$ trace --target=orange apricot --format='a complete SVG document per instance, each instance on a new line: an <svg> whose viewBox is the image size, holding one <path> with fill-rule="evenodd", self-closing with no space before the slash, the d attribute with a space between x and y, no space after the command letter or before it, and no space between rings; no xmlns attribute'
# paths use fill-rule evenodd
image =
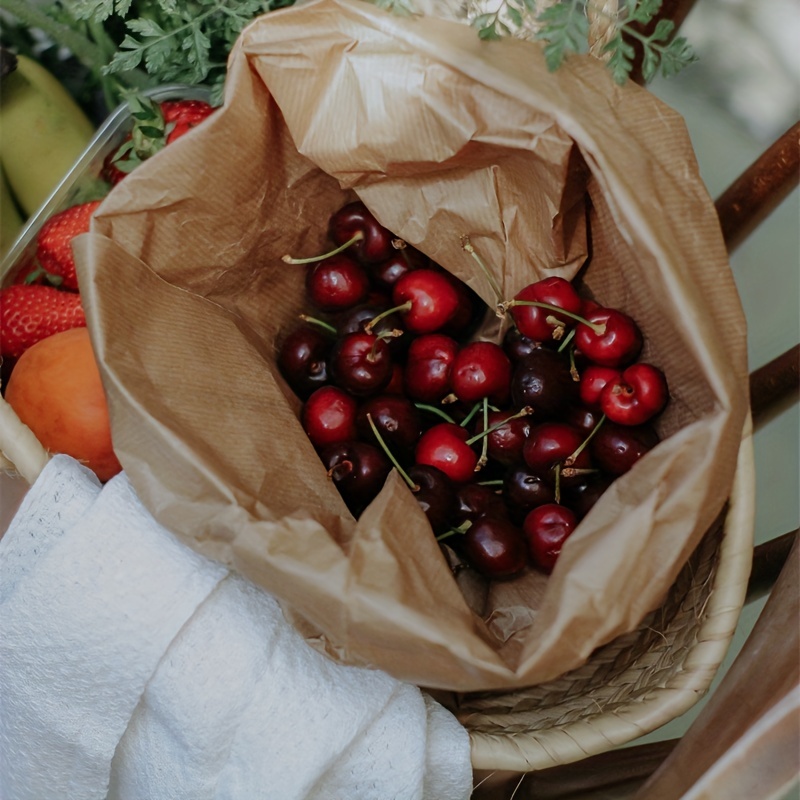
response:
<svg viewBox="0 0 800 800"><path fill-rule="evenodd" d="M19 417L33 432L44 447L50 452L70 455L92 469L101 481L106 481L122 469L113 450L107 403L87 328L75 328L47 337L29 348L15 364L8 382L5 398Z"/></svg>

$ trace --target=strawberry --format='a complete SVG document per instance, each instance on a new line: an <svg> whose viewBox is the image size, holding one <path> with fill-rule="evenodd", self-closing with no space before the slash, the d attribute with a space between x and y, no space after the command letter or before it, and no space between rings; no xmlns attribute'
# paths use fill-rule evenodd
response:
<svg viewBox="0 0 800 800"><path fill-rule="evenodd" d="M114 186L138 165L168 144L174 141L208 117L216 109L204 101L192 100L165 101L159 104L143 96L135 96L129 101L134 122L133 130L118 149L106 157L103 163L103 177Z"/></svg>
<svg viewBox="0 0 800 800"><path fill-rule="evenodd" d="M32 345L49 336L73 328L86 326L86 319L79 294L60 290L50 286L38 285L12 285L0 291L0 356L17 358Z"/></svg>
<svg viewBox="0 0 800 800"><path fill-rule="evenodd" d="M90 219L101 201L91 201L68 208L54 215L44 223L37 237L37 248L36 257L42 269L51 276L61 279L60 286L66 289L77 290L78 284L73 253L71 247L71 241L75 236L89 231Z"/></svg>

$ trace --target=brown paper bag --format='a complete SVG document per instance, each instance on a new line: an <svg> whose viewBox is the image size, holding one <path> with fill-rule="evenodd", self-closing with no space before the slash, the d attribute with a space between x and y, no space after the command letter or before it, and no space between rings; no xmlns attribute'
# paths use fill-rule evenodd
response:
<svg viewBox="0 0 800 800"><path fill-rule="evenodd" d="M747 402L745 327L714 210L702 184L683 123L677 115L636 85L615 86L600 62L578 56L550 75L538 45L523 41L481 42L467 26L447 20L395 17L357 0L320 0L260 18L244 32L231 58L225 105L210 121L129 175L105 202L79 248L80 274L90 326L109 397L115 446L132 481L153 514L195 548L234 567L281 599L296 621L332 653L347 662L372 664L417 684L463 691L525 685L550 679L583 662L597 646L632 628L655 607L728 498ZM574 277L583 266L581 291L627 311L640 323L647 342L643 358L663 368L671 385L671 403L659 423L664 441L607 492L571 537L551 578L536 573L491 587L483 615L472 612L412 496L395 472L358 522L348 513L297 420L300 406L277 373L275 341L304 309L304 270L281 263L281 254L322 252L329 214L357 194L390 229L472 286L493 307L495 294L458 239L466 233L492 267L506 297L547 274Z"/></svg>

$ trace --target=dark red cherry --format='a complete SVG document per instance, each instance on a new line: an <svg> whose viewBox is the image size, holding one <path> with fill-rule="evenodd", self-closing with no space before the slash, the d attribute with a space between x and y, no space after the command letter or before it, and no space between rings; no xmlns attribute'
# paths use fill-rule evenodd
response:
<svg viewBox="0 0 800 800"><path fill-rule="evenodd" d="M363 238L353 243L348 250L362 263L375 264L385 260L394 255L395 249L392 244L395 237L393 233L379 223L374 216L361 201L354 201L342 207L331 216L329 222L329 236L335 244L341 245L360 234Z"/></svg>
<svg viewBox="0 0 800 800"><path fill-rule="evenodd" d="M429 264L429 259L419 251L412 247L407 246L394 251L388 259L372 266L370 272L373 281L379 288L390 292L397 281L408 272L417 269L427 268Z"/></svg>
<svg viewBox="0 0 800 800"><path fill-rule="evenodd" d="M340 336L351 333L364 333L366 326L384 311L388 309L388 305L373 302L369 302L345 311L336 317L336 329ZM371 328L371 333L384 337L387 344L393 356L398 357L404 354L408 347L411 337L403 334L403 324L398 313L392 313L380 318Z"/></svg>
<svg viewBox="0 0 800 800"><path fill-rule="evenodd" d="M511 400L514 407L521 408L528 406L533 408L536 419L544 419L558 415L567 409L577 398L577 383L573 380L567 359L562 355L545 347L532 352L522 361L517 364L514 370L511 387Z"/></svg>
<svg viewBox="0 0 800 800"><path fill-rule="evenodd" d="M331 368L334 380L342 388L354 395L361 397L381 392L391 381L393 370L393 364L389 348L385 340L368 333L352 333L341 337L334 346L330 359Z"/></svg>
<svg viewBox="0 0 800 800"><path fill-rule="evenodd" d="M469 437L467 431L457 424L444 422L433 426L422 434L415 451L416 463L435 467L443 472L456 484L465 483L473 479L478 456L466 442Z"/></svg>
<svg viewBox="0 0 800 800"><path fill-rule="evenodd" d="M601 473L597 473L587 477L584 481L568 489L564 503L568 507L572 509L578 519L582 519L591 509L605 492L614 480L612 476Z"/></svg>
<svg viewBox="0 0 800 800"><path fill-rule="evenodd" d="M594 364L609 367L620 367L633 361L640 353L643 343L642 335L634 320L619 310L599 307L591 311L584 317L589 324L583 323L577 324L574 341L576 348L579 352Z"/></svg>
<svg viewBox="0 0 800 800"><path fill-rule="evenodd" d="M355 516L359 515L379 493L391 468L391 464L382 451L372 445L358 441L346 441L326 446L320 450L320 457L327 471L328 477L333 481L348 507Z"/></svg>
<svg viewBox="0 0 800 800"><path fill-rule="evenodd" d="M453 393L464 403L471 404L488 397L490 403L497 405L504 405L509 398L512 369L510 361L500 346L491 342L478 341L465 345L457 354L454 361L451 381Z"/></svg>
<svg viewBox="0 0 800 800"><path fill-rule="evenodd" d="M579 394L582 403L589 408L595 409L599 408L599 400L602 390L609 381L617 381L621 376L621 371L615 368L596 365L590 365L581 370L579 385Z"/></svg>
<svg viewBox="0 0 800 800"><path fill-rule="evenodd" d="M624 474L645 454L659 443L659 437L652 425L629 426L619 425L607 420L592 438L590 445L593 460L599 467L612 475L617 476Z"/></svg>
<svg viewBox="0 0 800 800"><path fill-rule="evenodd" d="M306 278L306 292L311 302L322 311L335 312L350 308L362 302L367 296L370 286L366 271L357 262L345 255L341 254L329 257L309 268Z"/></svg>
<svg viewBox="0 0 800 800"><path fill-rule="evenodd" d="M441 329L443 333L464 340L479 321L481 316L481 310L485 310L485 305L477 294L467 285L448 272L443 272L445 276L449 278L455 289L458 296L458 304L456 312L446 325Z"/></svg>
<svg viewBox="0 0 800 800"><path fill-rule="evenodd" d="M459 295L448 276L430 269L413 270L403 276L395 283L392 294L392 301L395 306L406 307L400 312L407 330L416 334L432 333L438 331L455 317L459 304Z"/></svg>
<svg viewBox="0 0 800 800"><path fill-rule="evenodd" d="M554 484L556 477L555 470L557 466L584 470L592 467L588 449L583 449L576 458L569 463L565 464L585 441L585 435L566 423L551 421L533 426L525 443L523 451L524 460L530 470L546 481ZM577 476L566 477L562 471L561 484L565 486L579 482L581 478Z"/></svg>
<svg viewBox="0 0 800 800"><path fill-rule="evenodd" d="M528 285L515 296L511 310L511 314L516 326L524 336L537 341L545 342L563 338L565 329L574 326L574 319L551 308L523 304L531 302L541 303L578 315L581 308L581 300L576 290L570 282L560 277L553 276Z"/></svg>
<svg viewBox="0 0 800 800"><path fill-rule="evenodd" d="M466 521L473 521L482 516L490 516L502 518L507 518L508 512L501 495L496 492L493 487L474 483L467 483L458 487L456 493L459 506L455 516L455 524L461 524Z"/></svg>
<svg viewBox="0 0 800 800"><path fill-rule="evenodd" d="M502 491L503 497L513 516L518 517L525 514L532 509L541 505L554 502L555 498L553 487L523 464L510 468L504 477Z"/></svg>
<svg viewBox="0 0 800 800"><path fill-rule="evenodd" d="M405 458L411 456L422 432L419 412L413 402L406 397L396 394L383 394L366 400L358 411L357 424L361 438L368 441L374 441L374 435L366 416L369 414L390 451L396 455L401 455Z"/></svg>
<svg viewBox="0 0 800 800"><path fill-rule="evenodd" d="M465 556L476 570L488 578L495 580L510 578L522 572L527 567L527 556L525 542L519 529L506 518L485 516L475 521L465 533L463 543Z"/></svg>
<svg viewBox="0 0 800 800"><path fill-rule="evenodd" d="M302 425L312 443L318 448L323 446L357 438L356 419L358 401L339 387L331 386L324 386L312 393L303 407L302 418Z"/></svg>
<svg viewBox="0 0 800 800"><path fill-rule="evenodd" d="M528 546L528 550L533 561L540 569L549 574L553 569L560 554L566 539L570 536L577 526L578 521L576 515L568 508L562 505L553 503L541 506L532 510L526 517L522 527Z"/></svg>
<svg viewBox="0 0 800 800"><path fill-rule="evenodd" d="M523 447L532 426L530 417L526 416L509 419L511 415L505 411L491 411L487 416L488 428L491 432L487 436L487 455L491 459L505 465L520 463L523 459ZM484 422L481 415L480 421L475 425L475 434L481 433L484 429ZM500 424L497 428L491 430L494 426Z"/></svg>
<svg viewBox="0 0 800 800"><path fill-rule="evenodd" d="M277 361L280 372L295 394L301 399L306 400L314 390L329 383L330 379L327 360L333 345L332 337L316 327L305 325L290 332L280 345Z"/></svg>
<svg viewBox="0 0 800 800"><path fill-rule="evenodd" d="M432 466L416 464L407 470L407 474L417 487L413 495L428 519L435 534L440 534L445 532L452 526L458 506L454 485L444 473Z"/></svg>
<svg viewBox="0 0 800 800"><path fill-rule="evenodd" d="M459 346L455 340L442 334L429 334L414 338L409 347L404 375L405 392L413 399L425 403L437 403L450 393L452 369Z"/></svg>
<svg viewBox="0 0 800 800"><path fill-rule="evenodd" d="M585 436L589 436L603 417L600 411L582 406L573 406L562 416L561 420L579 430Z"/></svg>
<svg viewBox="0 0 800 800"><path fill-rule="evenodd" d="M662 411L668 400L668 386L663 372L652 365L640 362L632 365L623 371L621 379L607 383L600 396L600 409L608 419L619 424L635 426L644 424Z"/></svg>
<svg viewBox="0 0 800 800"><path fill-rule="evenodd" d="M542 348L542 343L538 341L525 336L514 326L510 326L503 338L503 349L514 364L520 362L534 351Z"/></svg>

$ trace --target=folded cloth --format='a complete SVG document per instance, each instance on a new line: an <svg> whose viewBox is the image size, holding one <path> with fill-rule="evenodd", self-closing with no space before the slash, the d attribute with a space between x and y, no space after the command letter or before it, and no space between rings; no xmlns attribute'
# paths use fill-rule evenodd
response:
<svg viewBox="0 0 800 800"><path fill-rule="evenodd" d="M239 576L191 551L155 522L141 504L123 472L101 489L93 475L69 458L56 455L43 470L0 543L0 796L5 800L139 800L258 800L264 799L463 800L472 792L468 735L451 714L416 688L379 671L338 665L310 647L285 620L275 599Z"/></svg>

